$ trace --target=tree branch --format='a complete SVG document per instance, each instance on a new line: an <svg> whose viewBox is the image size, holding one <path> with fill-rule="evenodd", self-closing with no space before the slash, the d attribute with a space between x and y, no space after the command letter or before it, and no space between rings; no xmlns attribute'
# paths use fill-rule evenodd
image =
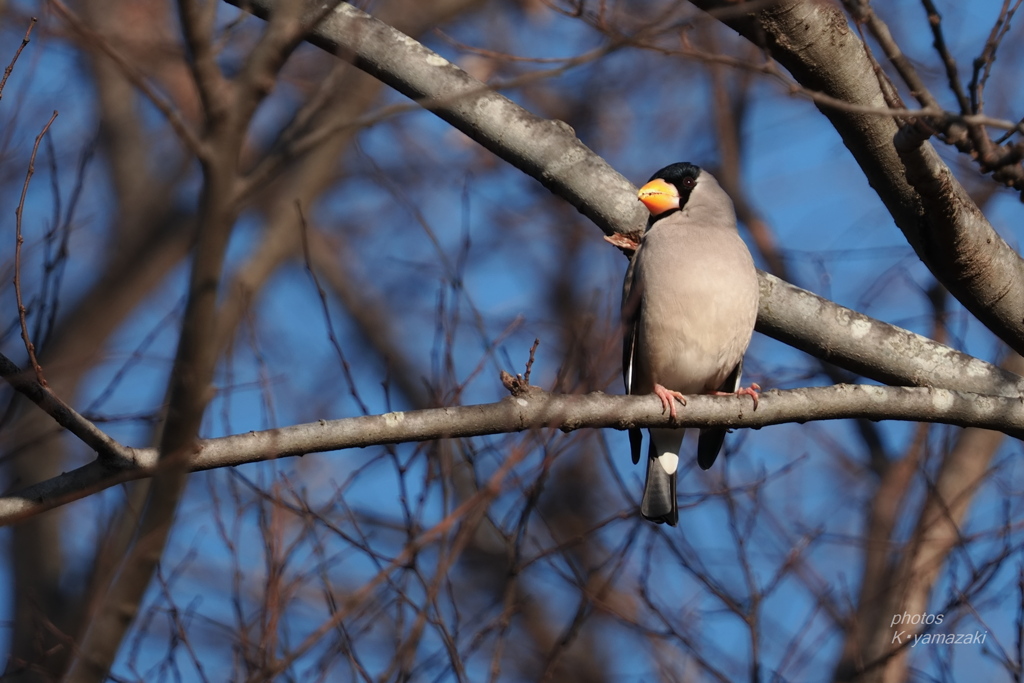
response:
<svg viewBox="0 0 1024 683"><path fill-rule="evenodd" d="M134 449L122 445L61 400L50 388L29 377L29 373L23 370L4 355L0 353L0 376L10 384L15 390L29 398L60 425L69 431L97 453L101 462L115 462L132 463L136 462Z"/></svg>
<svg viewBox="0 0 1024 683"><path fill-rule="evenodd" d="M568 125L533 115L408 36L344 3L310 31L307 41L349 61L413 99L503 159L533 177L595 222L607 234L639 234L646 218L635 197L636 188L595 153L580 142ZM980 393L1016 396L1024 391L1024 379L928 339L847 309L761 272L761 301L757 329L763 333L847 369L884 383L935 386ZM227 0L262 17L273 11L274 0ZM896 131L891 119L846 113L848 117ZM897 195L892 201L920 201L903 180L906 195ZM894 150L890 150L891 163L902 169ZM884 106L884 101L869 101L875 107ZM843 98L862 102L864 96Z"/></svg>
<svg viewBox="0 0 1024 683"><path fill-rule="evenodd" d="M177 4L178 15L188 52L191 72L202 102L202 107L208 118L222 114L230 105L229 89L233 86L222 74L216 62L216 54L214 46L214 28L217 4L208 0L203 3L196 0L180 0Z"/></svg>
<svg viewBox="0 0 1024 683"><path fill-rule="evenodd" d="M1024 393L1024 377L917 334L846 308L766 273L761 273L760 308L756 330L794 347L876 381L894 385L928 386L984 394L1017 397Z"/></svg>
<svg viewBox="0 0 1024 683"><path fill-rule="evenodd" d="M932 273L970 312L1018 353L1024 352L1024 262L998 235L928 143L919 141L911 156L899 154L894 139L899 128L894 120L819 104L820 111L829 119L913 248ZM886 102L864 45L851 31L844 15L834 5L804 0L792 0L727 23L757 45L766 45L772 55L804 87L855 106L884 107ZM733 5L726 0L693 0L705 12ZM983 282L977 275L980 268L991 278ZM905 170L909 159L917 168Z"/></svg>
<svg viewBox="0 0 1024 683"><path fill-rule="evenodd" d="M869 385L834 385L782 391L772 390L763 393L756 412L746 397L691 396L675 422L661 412L661 402L654 396L614 396L598 392L582 395L545 393L537 389L527 395L507 398L495 403L398 412L318 422L200 441L186 465L192 472L328 451L391 444L489 435L547 428L568 432L584 428L697 427L760 428L784 423L855 418L931 422L995 429L1024 438L1024 401L1020 398L1008 398L930 388L884 387ZM138 449L132 462L125 461L118 471L97 461L0 499L0 526L8 524L125 481L153 476L161 468L156 449Z"/></svg>
<svg viewBox="0 0 1024 683"><path fill-rule="evenodd" d="M161 558L187 478L189 461L194 450L206 407L212 395L211 384L220 353L216 337L209 332L216 329L217 298L223 273L223 261L239 209L237 190L240 154L253 112L268 90L257 85L273 83L288 52L281 43L282 31L288 33L292 13L285 13L285 19L270 24L251 54L260 56L244 70L243 86L232 80L231 86L205 100L206 125L203 138L205 153L200 159L203 172L198 231L188 288L188 296L169 384L167 418L160 438L157 465L134 539L102 599L99 610L87 628L65 678L70 683L104 680ZM185 27L190 39L210 40L204 32L212 27L212 13L204 19L194 14L182 20L196 24ZM219 72L210 52L204 52L199 63ZM197 80L213 78L209 73L196 72ZM201 13L197 5L184 1L182 5ZM273 51L283 52L274 60Z"/></svg>
<svg viewBox="0 0 1024 683"><path fill-rule="evenodd" d="M346 3L340 3L334 12L309 31L307 41L350 62L417 102L516 167L538 180L554 193L568 201L609 235L615 232L640 232L646 219L645 211L635 198L635 188L596 154L580 142L567 124L538 117L498 93L410 37ZM278 3L271 0L227 0L232 4L263 18L271 15ZM321 3L307 2L307 8L312 12Z"/></svg>

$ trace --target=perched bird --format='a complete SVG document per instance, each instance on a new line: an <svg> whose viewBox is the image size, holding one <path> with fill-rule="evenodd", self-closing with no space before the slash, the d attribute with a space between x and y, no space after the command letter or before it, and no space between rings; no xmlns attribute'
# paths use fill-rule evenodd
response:
<svg viewBox="0 0 1024 683"><path fill-rule="evenodd" d="M759 287L753 259L738 233L733 203L712 175L691 163L675 163L658 171L637 195L651 213L645 232L626 272L622 313L624 325L623 373L627 394L655 393L673 418L677 416L675 400L685 404L684 394L748 394L757 406L757 385L740 388L742 360L750 341L758 309ZM649 454L641 512L645 518L660 523L677 524L676 475L684 429L651 428ZM697 462L704 470L712 466L725 438L725 429L700 429ZM642 437L639 428L629 431L633 462L639 462Z"/></svg>

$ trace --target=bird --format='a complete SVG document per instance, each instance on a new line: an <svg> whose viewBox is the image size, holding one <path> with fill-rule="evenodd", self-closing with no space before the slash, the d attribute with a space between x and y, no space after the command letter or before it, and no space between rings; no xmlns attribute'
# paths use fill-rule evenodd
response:
<svg viewBox="0 0 1024 683"><path fill-rule="evenodd" d="M690 162L678 162L658 170L637 194L651 215L627 270L622 291L623 349L623 376L627 395L656 394L673 419L677 417L676 401L686 405L685 394L750 394L757 408L758 385L742 388L740 382L744 355L751 339L759 304L759 286L754 262L738 231L734 203L711 174ZM641 515L650 521L676 526L678 522L676 483L683 429L651 428ZM697 448L697 464L705 470L713 466L727 433L721 428L701 428ZM638 428L628 430L633 464L639 463L642 435Z"/></svg>

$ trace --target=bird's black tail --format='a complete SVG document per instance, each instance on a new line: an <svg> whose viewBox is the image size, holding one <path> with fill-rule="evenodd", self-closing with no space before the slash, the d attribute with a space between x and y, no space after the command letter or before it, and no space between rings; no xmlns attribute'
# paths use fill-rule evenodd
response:
<svg viewBox="0 0 1024 683"><path fill-rule="evenodd" d="M678 522L677 489L677 474L676 467L672 466L672 473L668 472L658 458L656 451L652 445L648 459L644 490L641 507L641 513L644 518L659 523L666 523L672 526L676 526Z"/></svg>

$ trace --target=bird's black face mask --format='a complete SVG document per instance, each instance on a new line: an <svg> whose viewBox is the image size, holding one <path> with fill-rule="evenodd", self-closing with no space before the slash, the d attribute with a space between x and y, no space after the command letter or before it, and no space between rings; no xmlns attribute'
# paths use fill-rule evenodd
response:
<svg viewBox="0 0 1024 683"><path fill-rule="evenodd" d="M701 169L687 161L670 165L656 172L648 182L640 189L638 196L648 209L651 215L647 228L656 220L681 209L685 206L697 184Z"/></svg>

